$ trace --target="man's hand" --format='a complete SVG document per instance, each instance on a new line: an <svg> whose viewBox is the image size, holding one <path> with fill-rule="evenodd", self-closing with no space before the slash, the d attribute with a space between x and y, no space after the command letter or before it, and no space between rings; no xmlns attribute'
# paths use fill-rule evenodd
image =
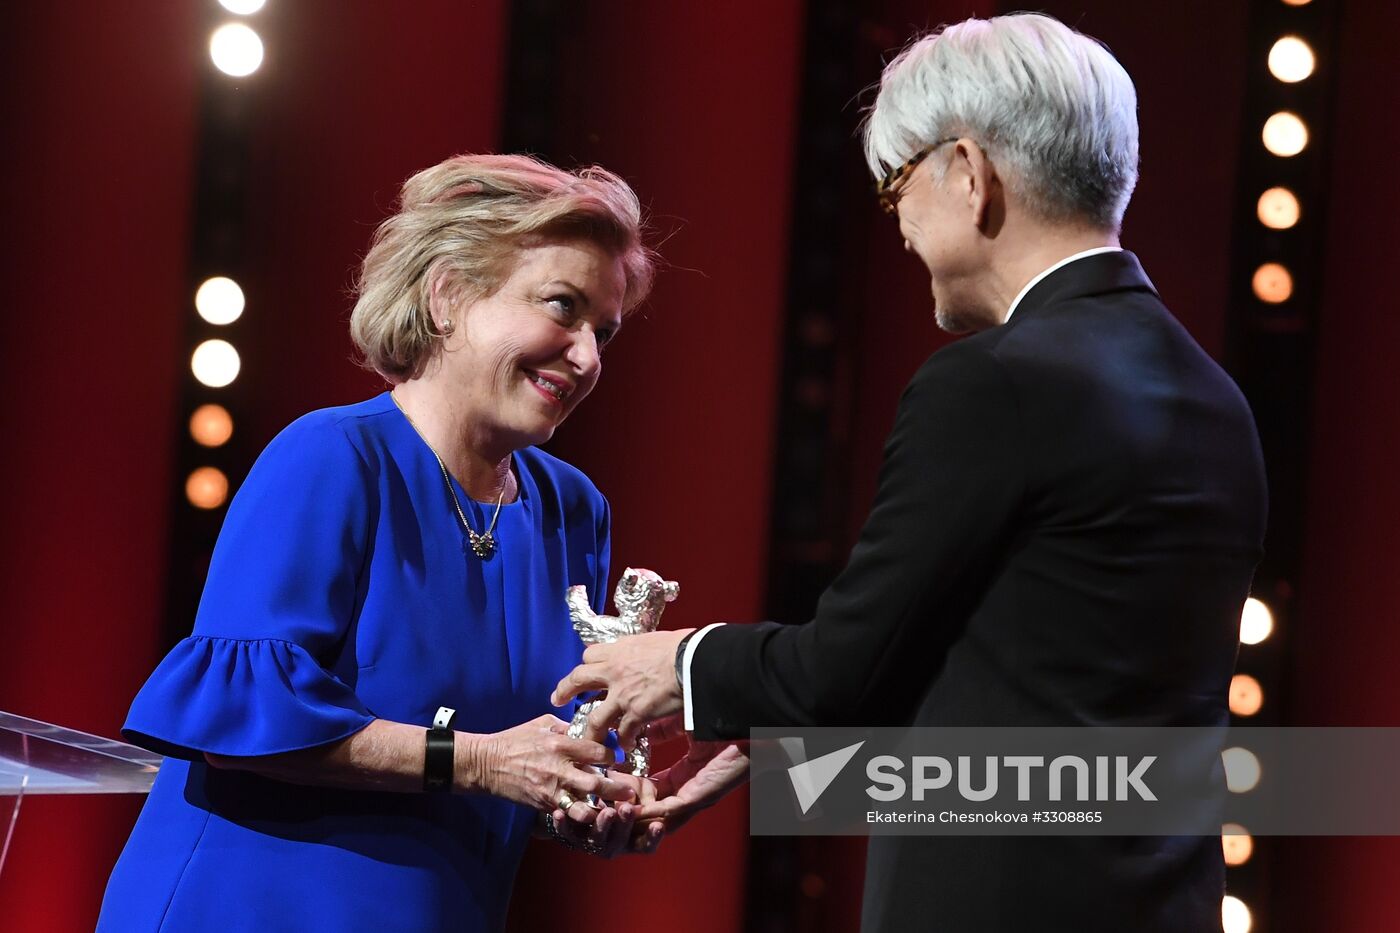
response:
<svg viewBox="0 0 1400 933"><path fill-rule="evenodd" d="M626 636L615 643L589 646L583 654L583 662L560 681L550 700L556 706L562 706L581 693L592 690L607 690L607 695L590 714L586 736L600 742L610 727L616 726L620 745L629 750L635 746L636 738L649 721L673 715L682 710L682 693L675 674L675 655L679 643L692 629Z"/></svg>
<svg viewBox="0 0 1400 933"><path fill-rule="evenodd" d="M750 764L746 743L720 742L701 742L691 739L687 754L669 768L653 776L656 800L642 798L635 819L640 823L656 820L663 821L667 833L674 832L698 812L711 806L728 793L749 780ZM654 742L660 742L681 731L678 718L655 724L650 733Z"/></svg>

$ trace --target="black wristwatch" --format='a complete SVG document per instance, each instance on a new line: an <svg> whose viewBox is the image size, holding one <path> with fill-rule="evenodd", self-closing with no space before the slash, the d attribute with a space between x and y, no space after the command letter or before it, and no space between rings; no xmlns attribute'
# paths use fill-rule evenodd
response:
<svg viewBox="0 0 1400 933"><path fill-rule="evenodd" d="M684 659L687 645L690 641L700 630L696 629L687 634L678 644L675 656L675 673L677 684L684 693L685 684L683 675L684 667Z"/></svg>
<svg viewBox="0 0 1400 933"><path fill-rule="evenodd" d="M429 792L448 792L452 790L454 770L454 732L450 726L455 715L455 710L441 706L437 711L432 727L427 730L426 735L424 774L424 791Z"/></svg>

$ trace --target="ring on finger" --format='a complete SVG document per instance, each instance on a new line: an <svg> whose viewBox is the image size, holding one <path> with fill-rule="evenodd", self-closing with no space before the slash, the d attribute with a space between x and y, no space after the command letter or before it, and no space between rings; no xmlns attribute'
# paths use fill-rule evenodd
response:
<svg viewBox="0 0 1400 933"><path fill-rule="evenodd" d="M566 813L575 802L574 798L567 792L561 792L558 798L557 803L558 807Z"/></svg>

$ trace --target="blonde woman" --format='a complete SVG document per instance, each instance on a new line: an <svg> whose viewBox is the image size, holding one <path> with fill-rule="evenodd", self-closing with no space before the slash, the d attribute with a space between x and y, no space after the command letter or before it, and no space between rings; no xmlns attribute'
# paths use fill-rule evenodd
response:
<svg viewBox="0 0 1400 933"><path fill-rule="evenodd" d="M520 156L456 156L407 180L398 213L380 226L363 266L350 332L366 360L393 388L367 402L309 413L284 430L263 452L231 506L213 558L193 634L170 652L135 699L124 731L130 740L169 755L109 884L98 929L105 931L482 931L502 928L513 877L529 834L537 830L601 855L654 847L661 825L633 826L641 784L583 766L613 760L608 748L569 736L549 704L550 689L580 656L562 599L568 585L586 584L601 610L608 579L609 513L605 499L581 472L537 449L598 383L603 349L649 290L654 264L641 239L638 199L620 178L597 167L572 174ZM580 801L593 792L615 803L596 814Z"/></svg>

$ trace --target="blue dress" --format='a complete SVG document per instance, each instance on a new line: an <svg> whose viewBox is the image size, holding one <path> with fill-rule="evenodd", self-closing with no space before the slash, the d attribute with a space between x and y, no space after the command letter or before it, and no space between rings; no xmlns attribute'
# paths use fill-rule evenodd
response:
<svg viewBox="0 0 1400 933"><path fill-rule="evenodd" d="M469 552L437 461L387 393L358 405L310 413L289 426L264 451L230 507L211 564L192 637L180 642L161 663L133 702L124 730L127 739L168 756L107 887L98 929L104 933L163 931L486 931L502 929L511 885L536 816L530 809L493 797L335 790L300 786L206 764L201 753L251 757L307 748L347 737L376 718L429 726L439 705L457 709L456 729L491 734L551 711L549 692L582 654L563 600L568 585L585 584L601 612L608 572L609 511L605 500L581 472L533 447L514 454L520 497L500 510L496 555L484 561ZM475 503L452 481L473 528L485 529L495 506Z"/></svg>

